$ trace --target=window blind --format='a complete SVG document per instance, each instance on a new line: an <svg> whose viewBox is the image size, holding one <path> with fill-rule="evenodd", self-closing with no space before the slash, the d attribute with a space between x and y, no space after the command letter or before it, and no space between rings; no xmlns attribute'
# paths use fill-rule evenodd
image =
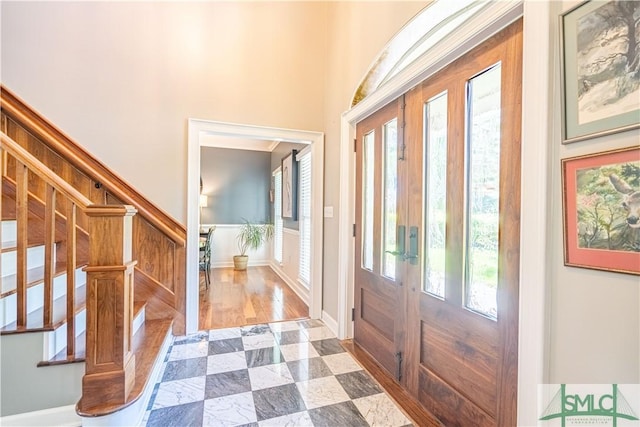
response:
<svg viewBox="0 0 640 427"><path fill-rule="evenodd" d="M273 235L274 242L274 258L277 263L282 263L283 255L283 230L282 207L282 173L280 167L273 173L274 179L274 237Z"/></svg>
<svg viewBox="0 0 640 427"><path fill-rule="evenodd" d="M311 273L311 152L309 150L301 156L299 154L300 197L299 212L300 244L299 280L309 288Z"/></svg>

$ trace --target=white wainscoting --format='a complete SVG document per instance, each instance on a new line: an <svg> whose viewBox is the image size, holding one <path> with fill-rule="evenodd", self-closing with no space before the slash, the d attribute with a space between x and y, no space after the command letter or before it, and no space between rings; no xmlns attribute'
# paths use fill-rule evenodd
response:
<svg viewBox="0 0 640 427"><path fill-rule="evenodd" d="M212 239L212 255L211 264L213 268L220 267L233 267L233 256L239 254L236 237L240 231L241 224L217 224ZM269 265L272 258L271 250L272 246L270 241L255 251L250 250L246 253L249 257L248 266ZM204 224L202 228L207 230L214 224Z"/></svg>
<svg viewBox="0 0 640 427"><path fill-rule="evenodd" d="M309 289L298 280L299 272L299 231L293 229L283 228L283 259L281 265L273 261L271 267L288 285L302 300L305 304L309 305Z"/></svg>

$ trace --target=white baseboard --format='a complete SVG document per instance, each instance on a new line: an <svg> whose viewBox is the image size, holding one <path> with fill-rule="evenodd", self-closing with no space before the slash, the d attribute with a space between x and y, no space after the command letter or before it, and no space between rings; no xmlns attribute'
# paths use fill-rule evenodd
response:
<svg viewBox="0 0 640 427"><path fill-rule="evenodd" d="M309 290L301 285L297 280L290 278L278 264L273 262L269 265L275 273L294 291L307 306L309 305Z"/></svg>
<svg viewBox="0 0 640 427"><path fill-rule="evenodd" d="M82 419L76 414L75 405L68 405L66 406L52 408L30 412L8 416L0 417L0 425L4 427L31 427L48 426L71 427L78 427L82 425Z"/></svg>
<svg viewBox="0 0 640 427"><path fill-rule="evenodd" d="M329 329L333 332L336 337L338 336L338 325L337 321L323 310L321 319Z"/></svg>

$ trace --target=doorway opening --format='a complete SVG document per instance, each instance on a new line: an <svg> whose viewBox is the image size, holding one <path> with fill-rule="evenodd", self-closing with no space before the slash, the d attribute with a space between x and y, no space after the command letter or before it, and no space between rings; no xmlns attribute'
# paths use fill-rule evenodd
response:
<svg viewBox="0 0 640 427"><path fill-rule="evenodd" d="M199 281L198 248L200 223L199 219L201 146L211 146L212 141L219 141L217 146L223 148L237 148L238 141L243 140L244 149L255 149L265 144L275 146L282 142L308 145L311 155L311 176L310 185L311 189L310 206L310 246L311 256L309 288L307 301L310 318L319 318L321 314L322 276L323 194L324 146L324 134L319 132L266 127L193 119L188 121L187 209L187 258L186 273L187 280L186 303L186 330L188 334L198 330L199 314ZM232 141L231 145L220 141Z"/></svg>

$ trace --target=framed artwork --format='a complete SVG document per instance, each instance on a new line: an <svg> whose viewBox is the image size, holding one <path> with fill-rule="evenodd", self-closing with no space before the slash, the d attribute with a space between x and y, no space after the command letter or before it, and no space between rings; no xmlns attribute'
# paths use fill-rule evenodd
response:
<svg viewBox="0 0 640 427"><path fill-rule="evenodd" d="M281 162L282 178L282 217L297 220L297 199L298 165L295 156L298 150L291 150L293 151L283 158Z"/></svg>
<svg viewBox="0 0 640 427"><path fill-rule="evenodd" d="M640 275L640 146L571 158L562 159L564 234L565 265L634 274Z"/></svg>
<svg viewBox="0 0 640 427"><path fill-rule="evenodd" d="M638 32L640 28L640 21L636 18L640 13L640 1L587 1L568 11L560 17L561 37L561 45L563 132L563 143L569 143L640 127L640 50L632 47L640 43Z"/></svg>

